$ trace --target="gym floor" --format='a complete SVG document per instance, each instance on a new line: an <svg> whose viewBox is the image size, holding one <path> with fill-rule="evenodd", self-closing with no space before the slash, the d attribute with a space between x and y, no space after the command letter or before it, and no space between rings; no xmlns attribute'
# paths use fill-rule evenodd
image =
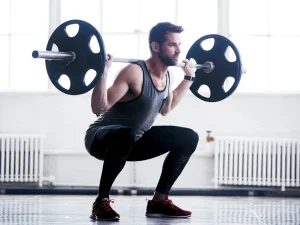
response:
<svg viewBox="0 0 300 225"><path fill-rule="evenodd" d="M300 225L300 202L299 198L295 198L252 197L240 197L184 196L178 196L170 197L176 205L193 212L192 217L188 219L145 218L146 199L152 196L111 196L115 201L112 206L121 216L120 221L101 222L91 221L89 215L94 196L90 195L0 195L0 225L38 225L63 224L82 225L86 224L93 225L102 224L117 225L152 225L195 224L199 225L222 224L226 225L241 224L262 224Z"/></svg>

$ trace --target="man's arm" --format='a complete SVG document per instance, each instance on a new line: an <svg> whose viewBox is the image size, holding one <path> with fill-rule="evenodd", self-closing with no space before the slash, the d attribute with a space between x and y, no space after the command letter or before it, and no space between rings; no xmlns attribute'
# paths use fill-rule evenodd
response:
<svg viewBox="0 0 300 225"><path fill-rule="evenodd" d="M92 94L91 103L91 107L94 114L98 115L103 113L109 109L127 93L130 87L133 78L134 70L135 70L133 66L129 65L122 70L117 77L111 87L107 89L107 75L112 63L112 56L108 55L109 57L106 63L106 65L102 76L94 88Z"/></svg>
<svg viewBox="0 0 300 225"><path fill-rule="evenodd" d="M192 84L192 81L187 80L183 80L174 90L169 93L165 106L162 111L161 114L164 116L176 107ZM183 71L185 72L185 75L193 77L196 75L190 66L189 67L190 63L188 59L182 61L187 64L184 69L183 67ZM173 74L170 72L171 76L170 77L171 80L170 85L171 88L173 81Z"/></svg>

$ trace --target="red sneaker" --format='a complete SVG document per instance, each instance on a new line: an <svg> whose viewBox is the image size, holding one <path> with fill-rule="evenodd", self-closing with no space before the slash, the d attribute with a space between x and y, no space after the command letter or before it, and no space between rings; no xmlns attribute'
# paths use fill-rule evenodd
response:
<svg viewBox="0 0 300 225"><path fill-rule="evenodd" d="M111 208L110 204L111 202L114 203L114 201L113 200L105 199L106 200L98 201L97 200L93 203L92 212L89 219L91 219L99 221L104 220L119 220L120 216L120 215Z"/></svg>
<svg viewBox="0 0 300 225"><path fill-rule="evenodd" d="M146 215L148 217L163 217L182 218L187 218L191 216L192 212L184 210L183 210L175 205L173 204L172 200L168 199L166 199L157 203L152 201L153 200L148 200Z"/></svg>

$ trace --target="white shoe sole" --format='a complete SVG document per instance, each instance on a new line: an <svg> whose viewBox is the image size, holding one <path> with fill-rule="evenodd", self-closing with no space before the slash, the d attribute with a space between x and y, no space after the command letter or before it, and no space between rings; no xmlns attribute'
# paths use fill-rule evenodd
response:
<svg viewBox="0 0 300 225"><path fill-rule="evenodd" d="M111 218L100 218L96 216L96 215L92 213L93 214L90 214L89 218L93 220L100 221L108 221L115 220L113 221L118 220L120 219L120 218L116 216L117 217Z"/></svg>
<svg viewBox="0 0 300 225"><path fill-rule="evenodd" d="M191 217L191 215L185 216L174 216L162 214L156 214L150 213L146 213L146 217L161 218L161 217L176 218L187 218Z"/></svg>

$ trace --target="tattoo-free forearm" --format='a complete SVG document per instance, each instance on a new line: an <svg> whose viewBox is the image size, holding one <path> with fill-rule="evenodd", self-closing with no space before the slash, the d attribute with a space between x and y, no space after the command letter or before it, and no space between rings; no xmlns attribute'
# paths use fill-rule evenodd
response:
<svg viewBox="0 0 300 225"><path fill-rule="evenodd" d="M106 111L107 99L107 76L108 70L106 67L103 73L103 74L98 82L95 86L92 93L91 104L93 113L98 114L100 114Z"/></svg>
<svg viewBox="0 0 300 225"><path fill-rule="evenodd" d="M185 94L189 89L192 84L192 82L187 80L183 80L176 88L176 89L173 90L173 97L171 105L171 110L174 109L181 100Z"/></svg>

